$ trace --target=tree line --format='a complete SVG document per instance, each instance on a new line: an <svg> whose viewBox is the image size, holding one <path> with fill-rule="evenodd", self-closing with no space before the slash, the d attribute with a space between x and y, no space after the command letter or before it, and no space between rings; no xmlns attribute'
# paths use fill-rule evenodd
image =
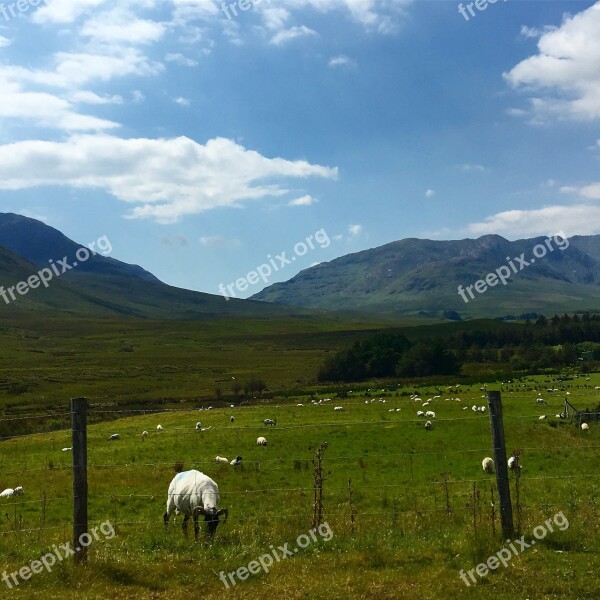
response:
<svg viewBox="0 0 600 600"><path fill-rule="evenodd" d="M585 314L583 315L556 315L551 318L540 316L534 321L500 327L479 328L412 342L403 334L379 334L369 339L356 342L348 349L343 350L326 359L319 369L317 376L319 381L346 382L398 376L403 377L424 377L434 375L457 375L465 363L504 363L510 370L532 372L542 369L575 364L585 350L591 352L594 360L600 360L600 315Z"/></svg>

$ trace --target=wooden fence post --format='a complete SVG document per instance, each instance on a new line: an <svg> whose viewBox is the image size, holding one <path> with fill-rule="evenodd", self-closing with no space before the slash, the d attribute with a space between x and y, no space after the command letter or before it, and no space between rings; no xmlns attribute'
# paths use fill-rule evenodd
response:
<svg viewBox="0 0 600 600"><path fill-rule="evenodd" d="M74 559L76 563L85 563L87 559L87 547L81 545L81 536L88 533L88 493L87 470L87 398L73 398L71 400L73 471L73 498L74 502L73 525L74 544L73 548L76 552Z"/></svg>
<svg viewBox="0 0 600 600"><path fill-rule="evenodd" d="M514 531L513 517L508 470L502 413L501 394L497 391L488 391L487 395L489 410L492 440L496 478L499 496L501 522L504 539L512 538Z"/></svg>

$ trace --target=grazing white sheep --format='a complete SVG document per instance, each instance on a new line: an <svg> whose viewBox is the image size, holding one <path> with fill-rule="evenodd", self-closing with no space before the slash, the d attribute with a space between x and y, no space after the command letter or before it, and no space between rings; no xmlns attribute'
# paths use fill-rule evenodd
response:
<svg viewBox="0 0 600 600"><path fill-rule="evenodd" d="M257 445L262 446L267 446L267 440L266 438L261 436L257 438Z"/></svg>
<svg viewBox="0 0 600 600"><path fill-rule="evenodd" d="M157 425L156 429L158 430L156 431L163 431L163 429L162 425L158 424L160 425Z"/></svg>
<svg viewBox="0 0 600 600"><path fill-rule="evenodd" d="M547 404L547 402L542 398L540 397L536 399L536 404L539 405L543 404Z"/></svg>
<svg viewBox="0 0 600 600"><path fill-rule="evenodd" d="M195 426L195 427L196 430L200 430L202 426L201 423L202 422L197 422Z"/></svg>
<svg viewBox="0 0 600 600"><path fill-rule="evenodd" d="M472 411L476 412L478 411L478 407L475 405L472 406Z"/></svg>
<svg viewBox="0 0 600 600"><path fill-rule="evenodd" d="M23 488L19 486L13 489L12 488L8 488L3 491L0 493L0 497L9 497L20 496L24 495L24 492Z"/></svg>
<svg viewBox="0 0 600 600"><path fill-rule="evenodd" d="M230 416L230 422L233 423L235 421L235 417L234 416Z"/></svg>
<svg viewBox="0 0 600 600"><path fill-rule="evenodd" d="M72 447L64 447L66 448L62 448L62 452L67 452L72 451Z"/></svg>
<svg viewBox="0 0 600 600"><path fill-rule="evenodd" d="M143 431L142 434L141 433L143 439L147 438L149 434L148 431Z"/></svg>
<svg viewBox="0 0 600 600"><path fill-rule="evenodd" d="M539 420L543 420L546 419L546 415L541 415L540 417L539 415Z"/></svg>
<svg viewBox="0 0 600 600"><path fill-rule="evenodd" d="M435 418L436 416L435 412L433 411L428 411L425 413L425 417L428 418Z"/></svg>
<svg viewBox="0 0 600 600"><path fill-rule="evenodd" d="M517 461L515 456L511 456L508 460L508 468L513 471L517 471ZM519 471L521 469L521 465L519 463L518 467Z"/></svg>
<svg viewBox="0 0 600 600"><path fill-rule="evenodd" d="M202 428L201 427L200 431L203 432L210 430L212 427L212 426L208 426L210 427Z"/></svg>
<svg viewBox="0 0 600 600"><path fill-rule="evenodd" d="M432 428L432 423L429 421L428 420L425 424L425 429L427 430L431 430Z"/></svg>
<svg viewBox="0 0 600 600"><path fill-rule="evenodd" d="M274 426L276 425L276 421L272 419L265 419L263 422L265 426Z"/></svg>
<svg viewBox="0 0 600 600"><path fill-rule="evenodd" d="M589 430L589 425L586 423L582 423L581 425L581 429L585 431Z"/></svg>
<svg viewBox="0 0 600 600"><path fill-rule="evenodd" d="M486 411L486 407L485 406L481 406L480 408L479 406L479 412L485 413L484 412Z"/></svg>
<svg viewBox="0 0 600 600"><path fill-rule="evenodd" d="M215 462L224 463L225 463L229 464L229 460L227 458L219 456L216 456L215 458Z"/></svg>
<svg viewBox="0 0 600 600"><path fill-rule="evenodd" d="M488 457L487 457L483 459L482 463L482 467L484 471L484 472L489 474L494 473L494 462L492 458Z"/></svg>
<svg viewBox="0 0 600 600"><path fill-rule="evenodd" d="M120 439L120 434L116 433L111 435L110 435L108 439L110 441L115 441Z"/></svg>
<svg viewBox="0 0 600 600"><path fill-rule="evenodd" d="M185 534L187 534L187 526L190 515L194 520L195 539L197 539L199 531L198 517L204 515L204 520L208 527L209 536L213 536L219 524L219 516L225 515L224 523L227 521L228 513L227 509L218 509L219 497L218 485L208 476L196 470L192 470L177 474L171 482L168 491L167 508L163 518L166 528L168 524L170 515L176 511L185 515L182 526Z"/></svg>
<svg viewBox="0 0 600 600"><path fill-rule="evenodd" d="M423 417L425 413L422 411L417 411L417 416L419 417Z"/></svg>
<svg viewBox="0 0 600 600"><path fill-rule="evenodd" d="M344 407L342 406L336 406L335 408L334 406L334 411L343 411L344 409Z"/></svg>
<svg viewBox="0 0 600 600"><path fill-rule="evenodd" d="M242 461L242 457L240 456L238 456L230 462L230 465L235 466L239 465Z"/></svg>

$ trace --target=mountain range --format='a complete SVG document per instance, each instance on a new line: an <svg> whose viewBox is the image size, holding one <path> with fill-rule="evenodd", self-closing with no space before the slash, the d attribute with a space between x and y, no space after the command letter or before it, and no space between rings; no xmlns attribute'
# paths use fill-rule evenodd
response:
<svg viewBox="0 0 600 600"><path fill-rule="evenodd" d="M141 267L125 263L99 253L53 280L47 289L40 287L16 298L9 308L0 297L0 308L30 311L58 311L89 316L125 316L151 318L201 319L221 316L241 316L260 319L281 316L303 316L323 311L339 311L376 314L382 317L415 316L457 319L479 317L509 318L531 313L549 314L582 311L600 311L600 236L575 236L569 239L541 237L510 241L498 235L486 235L477 239L438 241L410 238L345 256L306 269L288 281L271 285L248 300L238 300L169 286ZM0 286L7 288L27 279L54 261L67 257L73 262L76 253L82 246L55 229L37 220L14 214L0 214ZM503 269L506 283L476 288L475 283Z"/></svg>
<svg viewBox="0 0 600 600"><path fill-rule="evenodd" d="M307 312L283 306L267 306L263 303L231 299L227 302L224 297L172 287L160 281L153 275L139 266L121 262L99 252L85 261L79 261L77 266L52 280L47 288L41 285L22 296L16 294L16 301L12 301L8 295L9 305L0 297L0 315L15 311L60 312L85 316L126 316L148 318L202 319L220 316L240 316L259 319L293 314L297 315ZM5 290L27 280L42 269L49 269L51 260L56 264L66 256L70 265L76 262L75 254L83 246L71 240L59 231L37 220L10 213L0 213L0 284Z"/></svg>
<svg viewBox="0 0 600 600"><path fill-rule="evenodd" d="M549 314L600 309L600 236L575 236L569 239L540 237L510 241L498 235L486 235L477 239L438 241L410 238L342 257L304 270L289 281L272 285L252 297L256 300L314 308L355 310L402 315L413 314L441 317L509 317L533 312ZM504 285L500 281L481 294L471 287L472 298L467 292L462 297L458 291L474 284L504 266L511 272Z"/></svg>

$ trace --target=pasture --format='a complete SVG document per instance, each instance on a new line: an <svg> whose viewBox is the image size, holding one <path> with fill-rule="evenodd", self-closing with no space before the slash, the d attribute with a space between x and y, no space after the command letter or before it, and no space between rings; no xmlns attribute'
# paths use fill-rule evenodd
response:
<svg viewBox="0 0 600 600"><path fill-rule="evenodd" d="M502 548L497 500L493 511L491 505L495 476L483 473L480 460L491 455L489 414L472 412L472 405L488 405L479 386L444 387L389 387L370 391L357 389L346 398L306 397L225 408L111 415L114 420L90 425L88 435L90 527L109 520L116 531L113 539L99 539L90 546L88 566L76 568L67 560L10 589L0 580L1 597L52 598L329 598L409 599L434 598L597 598L600 546L597 535L600 451L597 423L587 433L557 418L566 396L578 409L598 404L600 375L561 382L546 377L530 378L511 384L488 386L502 391L507 449L521 451L522 472L517 502L514 473L511 477L513 508L520 535L531 540L531 530L562 510L570 528L552 533L469 588L459 579L458 571L471 569ZM10 574L48 552L52 545L71 541L72 483L71 454L61 449L71 446L70 431L64 430L7 439L0 444L0 488L24 486L23 497L0 499L2 568ZM229 522L220 525L211 543L202 532L198 543L183 536L179 516L165 532L162 521L168 485L177 471L194 468L210 475L220 486L222 507L229 508ZM268 574L261 572L226 589L218 574L239 569L275 548L308 533L312 519L314 450L323 442L329 443L324 455L324 518L334 535L329 542L319 538L289 558L276 563ZM416 413L420 409L436 411L430 432ZM213 462L216 455L244 458L238 467ZM90 410L90 417L114 409L96 403ZM255 445L258 435L269 439L266 448ZM536 405L537 389L549 405ZM266 418L277 420L275 428L263 425ZM120 441L107 441L112 433L120 433ZM417 391L422 402L409 397ZM195 430L197 420L206 431Z"/></svg>

